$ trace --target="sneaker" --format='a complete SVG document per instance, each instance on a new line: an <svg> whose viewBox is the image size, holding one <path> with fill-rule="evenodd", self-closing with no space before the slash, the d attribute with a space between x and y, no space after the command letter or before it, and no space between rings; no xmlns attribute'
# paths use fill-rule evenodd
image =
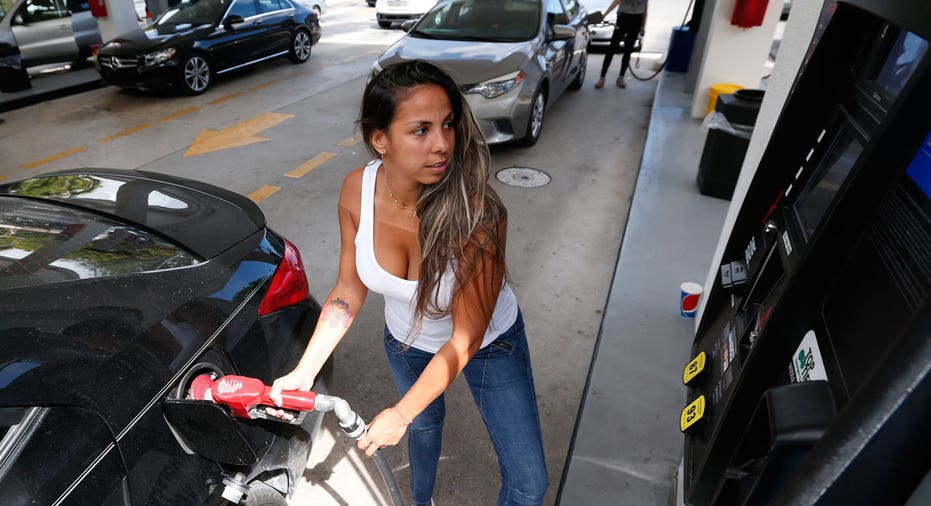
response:
<svg viewBox="0 0 931 506"><path fill-rule="evenodd" d="M600 89L604 87L605 81L604 77L601 77L597 83L594 85L595 89Z"/></svg>
<svg viewBox="0 0 931 506"><path fill-rule="evenodd" d="M626 88L626 82L624 76L619 76L616 82L617 87L622 88Z"/></svg>

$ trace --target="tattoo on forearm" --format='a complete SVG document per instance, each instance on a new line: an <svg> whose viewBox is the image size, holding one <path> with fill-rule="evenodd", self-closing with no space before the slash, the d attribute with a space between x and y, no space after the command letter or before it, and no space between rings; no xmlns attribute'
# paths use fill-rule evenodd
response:
<svg viewBox="0 0 931 506"><path fill-rule="evenodd" d="M323 309L323 313L322 317L323 321L332 326L348 329L353 318L353 314L348 303L338 298L328 302Z"/></svg>

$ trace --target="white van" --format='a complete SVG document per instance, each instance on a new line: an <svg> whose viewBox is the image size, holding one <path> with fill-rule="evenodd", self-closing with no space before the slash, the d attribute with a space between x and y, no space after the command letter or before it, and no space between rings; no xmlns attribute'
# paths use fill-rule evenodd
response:
<svg viewBox="0 0 931 506"><path fill-rule="evenodd" d="M376 18L380 27L384 28L388 28L395 22L402 22L411 19L418 19L433 7L437 2L437 0L377 0L375 5L376 13Z"/></svg>

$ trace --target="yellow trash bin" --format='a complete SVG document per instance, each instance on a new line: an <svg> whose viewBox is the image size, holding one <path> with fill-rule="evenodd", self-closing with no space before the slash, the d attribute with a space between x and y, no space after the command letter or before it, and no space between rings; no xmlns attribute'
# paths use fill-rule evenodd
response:
<svg viewBox="0 0 931 506"><path fill-rule="evenodd" d="M708 106L706 112L706 116L714 110L718 96L722 94L731 94L745 87L734 84L719 83L711 85L709 92L709 97Z"/></svg>

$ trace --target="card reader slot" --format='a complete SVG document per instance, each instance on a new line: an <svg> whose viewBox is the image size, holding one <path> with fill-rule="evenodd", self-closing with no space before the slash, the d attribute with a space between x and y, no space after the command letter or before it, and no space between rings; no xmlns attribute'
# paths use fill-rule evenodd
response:
<svg viewBox="0 0 931 506"><path fill-rule="evenodd" d="M781 257L777 251L777 247L773 246L768 249L763 263L753 279L738 309L739 312L744 312L756 305L763 304L766 300L770 299L770 295L780 284L785 272Z"/></svg>

